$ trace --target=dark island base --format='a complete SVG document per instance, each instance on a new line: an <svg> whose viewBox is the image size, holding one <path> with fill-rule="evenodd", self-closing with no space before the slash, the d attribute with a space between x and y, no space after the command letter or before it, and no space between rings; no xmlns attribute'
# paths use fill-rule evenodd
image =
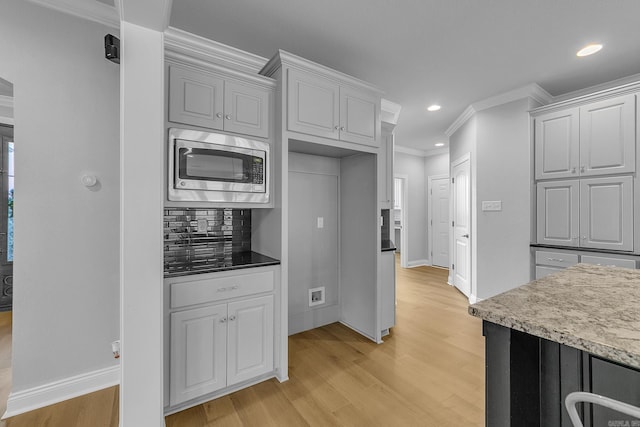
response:
<svg viewBox="0 0 640 427"><path fill-rule="evenodd" d="M575 391L586 391L602 395L640 407L640 371L593 355L583 351L492 323L483 321L486 351L486 427L526 427L530 426L551 427L573 427L564 405L564 400L568 393ZM640 426L640 421L598 405L579 404L579 413L585 427Z"/></svg>

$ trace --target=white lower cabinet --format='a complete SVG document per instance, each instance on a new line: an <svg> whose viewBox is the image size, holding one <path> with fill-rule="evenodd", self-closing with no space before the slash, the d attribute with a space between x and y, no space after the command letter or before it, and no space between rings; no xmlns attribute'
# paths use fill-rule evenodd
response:
<svg viewBox="0 0 640 427"><path fill-rule="evenodd" d="M555 249L541 248L539 249L533 249L534 271L534 278L539 279L551 274L562 270L578 263L591 264L612 267L637 268L640 255L632 255L612 253L601 253L590 251Z"/></svg>
<svg viewBox="0 0 640 427"><path fill-rule="evenodd" d="M172 406L273 371L274 306L273 295L175 312L171 314L170 404Z"/></svg>

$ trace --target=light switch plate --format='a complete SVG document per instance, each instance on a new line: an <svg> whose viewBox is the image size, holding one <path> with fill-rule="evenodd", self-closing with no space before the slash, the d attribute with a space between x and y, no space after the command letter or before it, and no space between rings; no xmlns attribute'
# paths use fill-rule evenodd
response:
<svg viewBox="0 0 640 427"><path fill-rule="evenodd" d="M500 201L482 201L482 211L502 211L502 202Z"/></svg>
<svg viewBox="0 0 640 427"><path fill-rule="evenodd" d="M317 228L320 229L324 228L324 218L322 217L317 217Z"/></svg>

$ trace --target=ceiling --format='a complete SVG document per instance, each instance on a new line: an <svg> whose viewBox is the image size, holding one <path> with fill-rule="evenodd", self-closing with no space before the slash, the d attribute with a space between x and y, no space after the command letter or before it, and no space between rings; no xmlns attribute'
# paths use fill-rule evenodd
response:
<svg viewBox="0 0 640 427"><path fill-rule="evenodd" d="M538 0L534 1L514 0L272 0L179 0L173 2L170 25L177 28L268 58L282 49L367 81L385 90L385 98L403 106L395 136L398 145L421 150L432 150L436 142L447 140L443 133L470 104L535 82L554 96L635 74L640 72L640 0ZM576 51L591 41L604 44L604 50L590 57L576 58ZM428 113L426 107L434 103L442 105L440 112Z"/></svg>

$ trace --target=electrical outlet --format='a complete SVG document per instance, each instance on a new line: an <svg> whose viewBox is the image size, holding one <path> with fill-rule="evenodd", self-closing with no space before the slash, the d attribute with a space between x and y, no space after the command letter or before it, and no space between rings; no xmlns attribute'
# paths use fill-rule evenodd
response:
<svg viewBox="0 0 640 427"><path fill-rule="evenodd" d="M324 228L324 218L322 217L317 217L317 228L320 229Z"/></svg>
<svg viewBox="0 0 640 427"><path fill-rule="evenodd" d="M482 201L482 211L502 211L502 202L500 201Z"/></svg>

